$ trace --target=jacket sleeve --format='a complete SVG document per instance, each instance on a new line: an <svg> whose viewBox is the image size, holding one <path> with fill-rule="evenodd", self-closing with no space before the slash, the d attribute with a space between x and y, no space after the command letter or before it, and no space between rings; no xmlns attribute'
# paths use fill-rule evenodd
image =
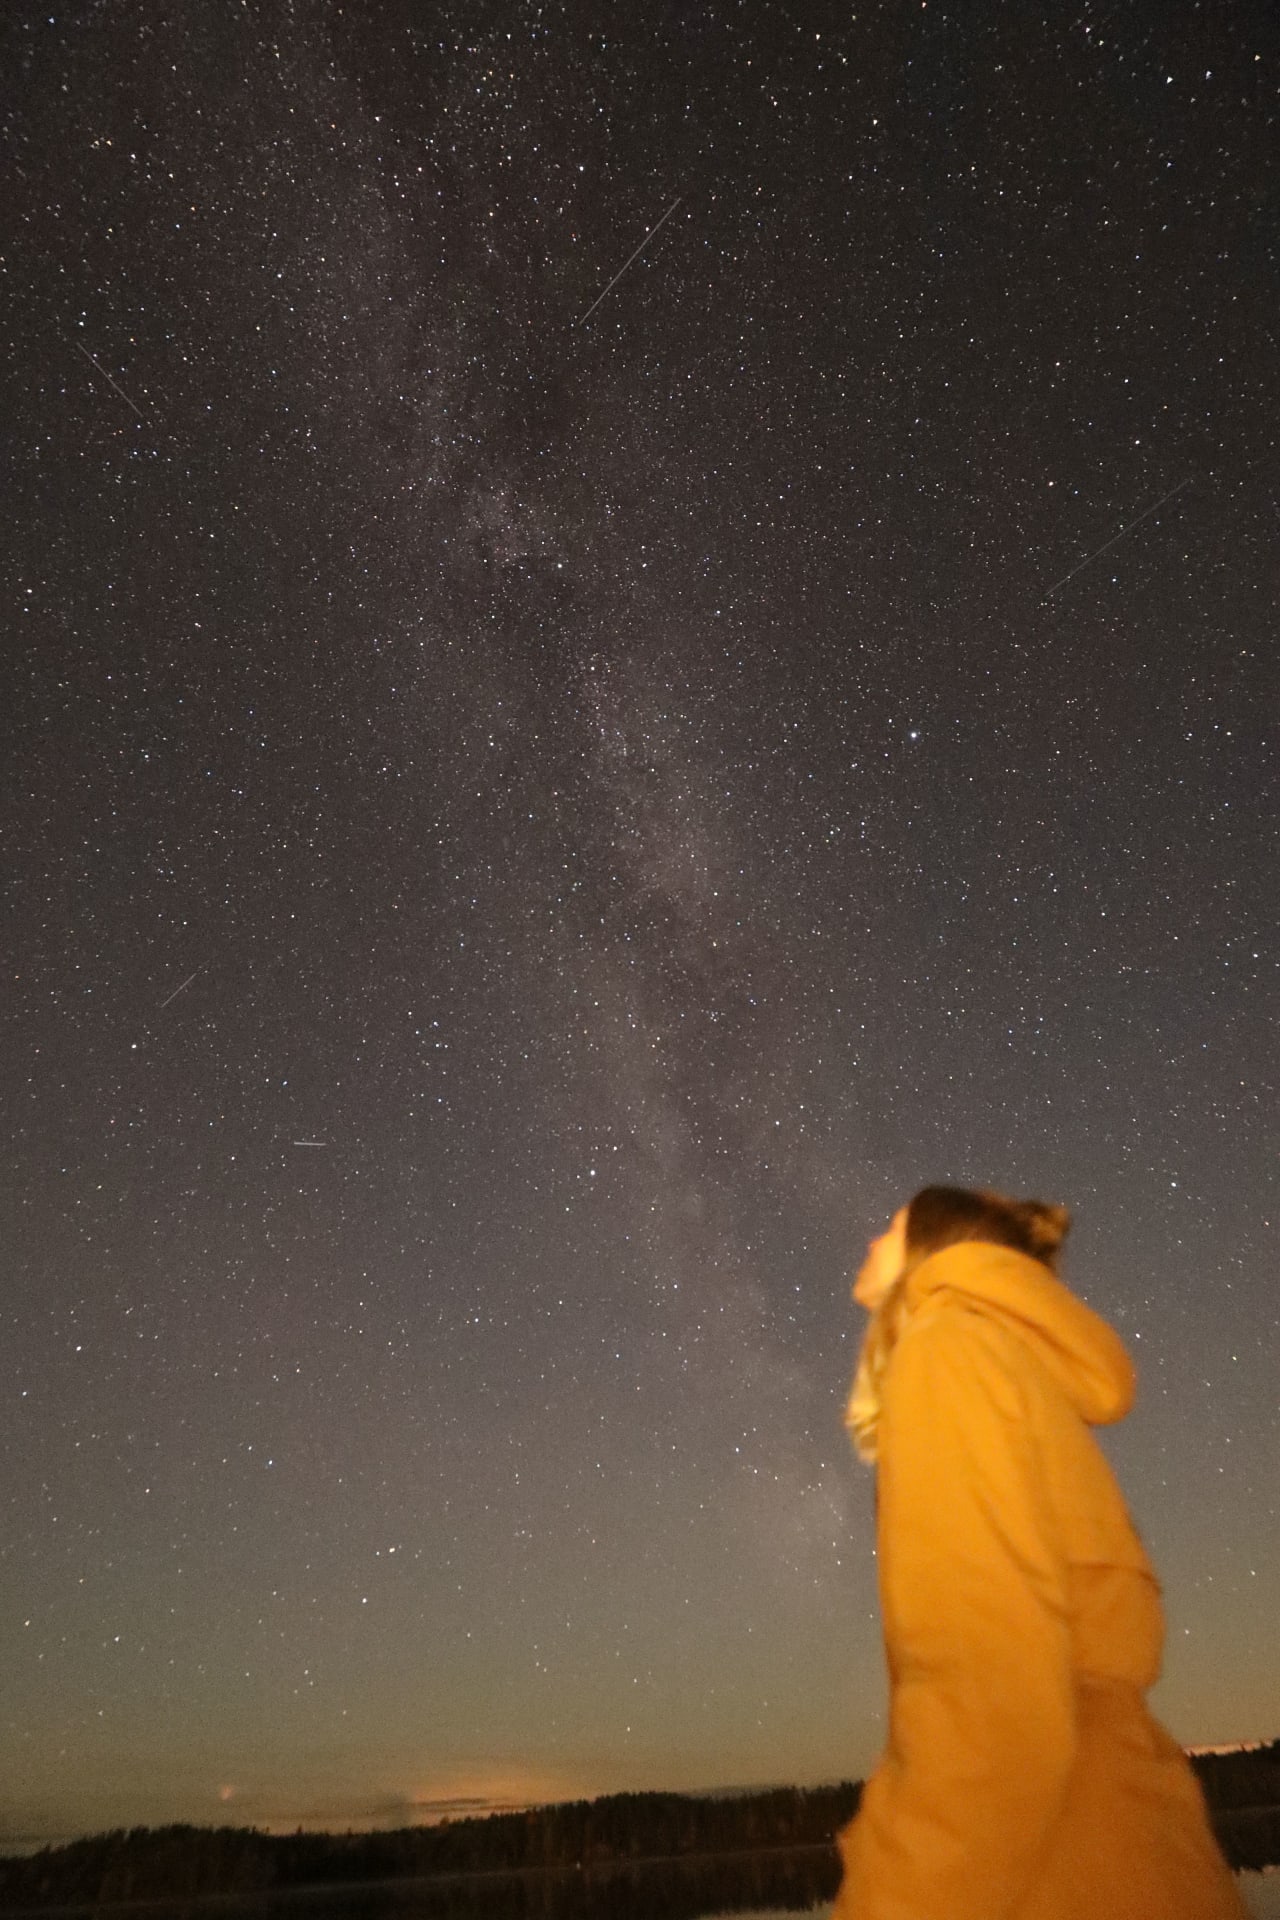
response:
<svg viewBox="0 0 1280 1920"><path fill-rule="evenodd" d="M1037 1439L1019 1343L990 1322L963 1311L945 1311L905 1332L889 1370L881 1419L878 1528L881 1602L890 1675L890 1730L886 1753L865 1792L859 1816L840 1839L846 1872L835 1914L857 1920L1003 1920L1027 1890L1064 1797L1075 1744L1067 1578L1037 1463Z"/></svg>

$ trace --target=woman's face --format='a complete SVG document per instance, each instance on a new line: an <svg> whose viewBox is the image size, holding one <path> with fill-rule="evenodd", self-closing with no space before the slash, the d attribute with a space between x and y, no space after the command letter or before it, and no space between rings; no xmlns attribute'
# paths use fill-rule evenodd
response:
<svg viewBox="0 0 1280 1920"><path fill-rule="evenodd" d="M869 1242L865 1259L858 1273L853 1290L854 1299L869 1312L874 1312L901 1273L906 1261L907 1208L902 1206L894 1216L886 1231Z"/></svg>

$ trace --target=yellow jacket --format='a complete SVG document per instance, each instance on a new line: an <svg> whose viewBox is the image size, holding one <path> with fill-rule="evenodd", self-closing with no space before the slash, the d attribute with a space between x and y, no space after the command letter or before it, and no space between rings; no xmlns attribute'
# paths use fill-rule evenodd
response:
<svg viewBox="0 0 1280 1920"><path fill-rule="evenodd" d="M1148 1712L1142 1695L1158 1676L1164 1630L1158 1583L1090 1426L1120 1420L1133 1402L1134 1372L1118 1336L1039 1262L991 1243L963 1242L928 1257L906 1282L905 1318L884 1379L879 1431L878 1536L880 1595L890 1683L888 1746L840 1843L845 1870L834 1920L1242 1920L1245 1909L1211 1835L1198 1786L1182 1752Z"/></svg>

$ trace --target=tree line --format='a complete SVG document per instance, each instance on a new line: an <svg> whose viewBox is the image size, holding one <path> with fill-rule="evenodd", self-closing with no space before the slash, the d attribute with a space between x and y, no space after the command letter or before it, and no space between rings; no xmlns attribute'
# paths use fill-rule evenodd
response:
<svg viewBox="0 0 1280 1920"><path fill-rule="evenodd" d="M1280 1739L1252 1749L1191 1755L1192 1763L1201 1784L1220 1845L1232 1868L1259 1870L1264 1867L1280 1865Z"/></svg>
<svg viewBox="0 0 1280 1920"><path fill-rule="evenodd" d="M860 1789L852 1783L815 1789L783 1789L732 1797L655 1793L623 1794L382 1832L267 1834L252 1828L205 1828L187 1825L115 1830L17 1859L0 1860L0 1906L192 1897L207 1893L241 1893L319 1883L361 1882L446 1875L583 1869L656 1858L830 1845L835 1830L854 1815Z"/></svg>
<svg viewBox="0 0 1280 1920"><path fill-rule="evenodd" d="M736 1796L698 1796L675 1793L622 1794L385 1832L267 1834L252 1828L177 1826L115 1830L22 1858L0 1859L0 1906L9 1908L260 1893L302 1886L472 1876L578 1875L578 1880L646 1863L816 1851L821 1857L806 1870L825 1882L836 1872L833 1836L856 1812L861 1786L847 1782L816 1789L783 1788ZM1220 1842L1233 1868L1280 1864L1280 1740L1250 1751L1192 1756ZM447 1911L481 1911L459 1891ZM565 1894L554 1911L582 1912ZM680 1904L668 1889L669 1912Z"/></svg>

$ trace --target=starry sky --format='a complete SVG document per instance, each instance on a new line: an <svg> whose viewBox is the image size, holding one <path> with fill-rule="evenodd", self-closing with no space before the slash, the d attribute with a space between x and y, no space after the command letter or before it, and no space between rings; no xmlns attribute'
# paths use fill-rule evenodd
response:
<svg viewBox="0 0 1280 1920"><path fill-rule="evenodd" d="M987 1182L1073 1207L1067 1278L1125 1334L1141 1370L1138 1409L1106 1442L1166 1585L1170 1645L1156 1708L1187 1743L1280 1733L1275 859L1277 94L1280 23L1263 2L1028 5L337 0L55 0L7 6L0 28L4 153L6 884L4 1265L0 1289L1 1844L163 1819L356 1826L626 1788L808 1783L866 1772L885 1728L870 1481L840 1424L862 1320L847 1287L865 1239L926 1180Z"/></svg>

